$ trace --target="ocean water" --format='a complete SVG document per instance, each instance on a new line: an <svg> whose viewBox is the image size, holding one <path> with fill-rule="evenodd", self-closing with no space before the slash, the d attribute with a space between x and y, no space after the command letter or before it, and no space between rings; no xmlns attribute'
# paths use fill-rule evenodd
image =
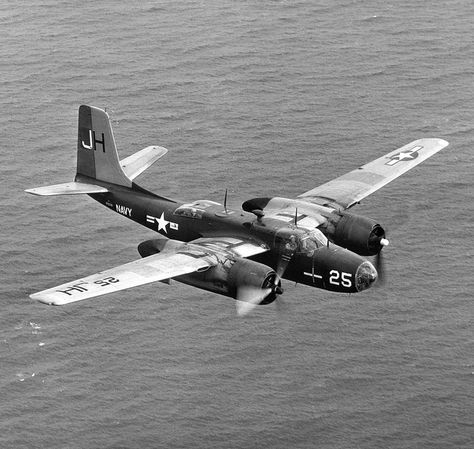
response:
<svg viewBox="0 0 474 449"><path fill-rule="evenodd" d="M474 443L473 220L474 55L472 45L474 6L470 0L428 1L188 1L96 2L6 0L0 4L1 43L0 110L2 261L0 267L0 417L0 447L11 448L472 448ZM85 197L35 198L22 192L26 188L71 180L74 174L78 106L85 103L108 109L122 157L151 144L163 145L171 151L137 180L143 186L171 198L223 200L226 188L232 208L251 197L276 195L292 197L420 137L441 137L451 146L365 200L355 211L381 221L392 243L385 251L387 279L384 286L348 297L285 282L284 304L258 308L249 318L237 318L232 300L176 283L151 285L62 308L47 307L28 298L29 293L138 258L137 245L154 235Z"/></svg>

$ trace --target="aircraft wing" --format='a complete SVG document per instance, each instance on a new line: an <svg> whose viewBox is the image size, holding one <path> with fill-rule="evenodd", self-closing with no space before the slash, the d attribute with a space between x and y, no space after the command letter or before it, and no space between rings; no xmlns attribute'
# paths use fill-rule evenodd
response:
<svg viewBox="0 0 474 449"><path fill-rule="evenodd" d="M156 254L104 271L33 294L29 297L51 305L62 305L150 283L169 279L174 277L199 271L215 265L216 261L206 252L191 252L183 250L173 252L167 251Z"/></svg>
<svg viewBox="0 0 474 449"><path fill-rule="evenodd" d="M154 282L166 280L183 275L205 270L220 263L222 258L248 257L267 251L268 247L262 244L233 237L211 237L207 238L201 238L189 243L166 239L161 252L73 281L30 295L31 298L50 305L63 305L114 292Z"/></svg>
<svg viewBox="0 0 474 449"><path fill-rule="evenodd" d="M302 200L321 205L326 205L330 207L347 209L374 192L433 155L448 145L447 141L436 138L426 138L414 141L350 172L298 196Z"/></svg>

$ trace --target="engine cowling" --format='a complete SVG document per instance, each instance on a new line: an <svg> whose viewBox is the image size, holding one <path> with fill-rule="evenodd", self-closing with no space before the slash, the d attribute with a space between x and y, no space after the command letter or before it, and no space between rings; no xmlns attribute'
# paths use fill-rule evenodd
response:
<svg viewBox="0 0 474 449"><path fill-rule="evenodd" d="M281 293L280 284L280 280L276 281L277 275L273 269L266 265L247 259L232 256L226 257L219 253L217 264L203 271L176 277L175 280L201 289L237 299L239 296L239 289L269 290L259 304L268 304L274 301L278 293ZM185 243L166 239L166 237L142 242L137 249L143 258L160 252L166 249L179 251L180 247L184 247Z"/></svg>
<svg viewBox="0 0 474 449"><path fill-rule="evenodd" d="M329 223L327 229L327 235L335 244L348 249L360 255L369 256L378 254L382 248L381 239L385 239L385 232L381 225L374 220L366 217L360 216L345 212L333 213L329 219Z"/></svg>
<svg viewBox="0 0 474 449"><path fill-rule="evenodd" d="M281 280L276 282L277 276L276 272L268 266L248 259L237 258L229 271L227 280L230 296L234 298L238 297L240 288L252 288L256 290L260 289L263 290L269 289L270 291L259 304L269 304L275 300L277 295L276 291L280 290Z"/></svg>

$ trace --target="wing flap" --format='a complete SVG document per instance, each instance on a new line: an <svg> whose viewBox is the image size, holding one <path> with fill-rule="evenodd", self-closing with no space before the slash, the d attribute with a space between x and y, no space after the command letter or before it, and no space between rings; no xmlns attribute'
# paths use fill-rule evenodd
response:
<svg viewBox="0 0 474 449"><path fill-rule="evenodd" d="M62 305L150 283L168 279L178 276L202 270L214 265L214 261L206 254L189 254L177 252L165 252L156 254L107 270L33 294L30 297L41 302L52 305Z"/></svg>
<svg viewBox="0 0 474 449"><path fill-rule="evenodd" d="M269 249L265 244L234 237L208 237L202 238L192 241L193 246L199 246L211 251L222 251L230 254L235 257L247 258L268 251Z"/></svg>
<svg viewBox="0 0 474 449"><path fill-rule="evenodd" d="M448 145L447 141L435 138L427 138L414 141L350 172L300 195L301 199L309 202L336 207L348 208L395 179L433 155Z"/></svg>

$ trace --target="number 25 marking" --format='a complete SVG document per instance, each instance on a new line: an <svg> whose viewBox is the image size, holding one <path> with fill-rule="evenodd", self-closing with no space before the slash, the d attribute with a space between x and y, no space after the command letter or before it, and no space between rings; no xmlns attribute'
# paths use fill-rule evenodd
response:
<svg viewBox="0 0 474 449"><path fill-rule="evenodd" d="M329 282L334 285L341 286L349 288L352 287L352 274L350 273L344 272L340 272L336 270L331 270L329 274L330 274Z"/></svg>

